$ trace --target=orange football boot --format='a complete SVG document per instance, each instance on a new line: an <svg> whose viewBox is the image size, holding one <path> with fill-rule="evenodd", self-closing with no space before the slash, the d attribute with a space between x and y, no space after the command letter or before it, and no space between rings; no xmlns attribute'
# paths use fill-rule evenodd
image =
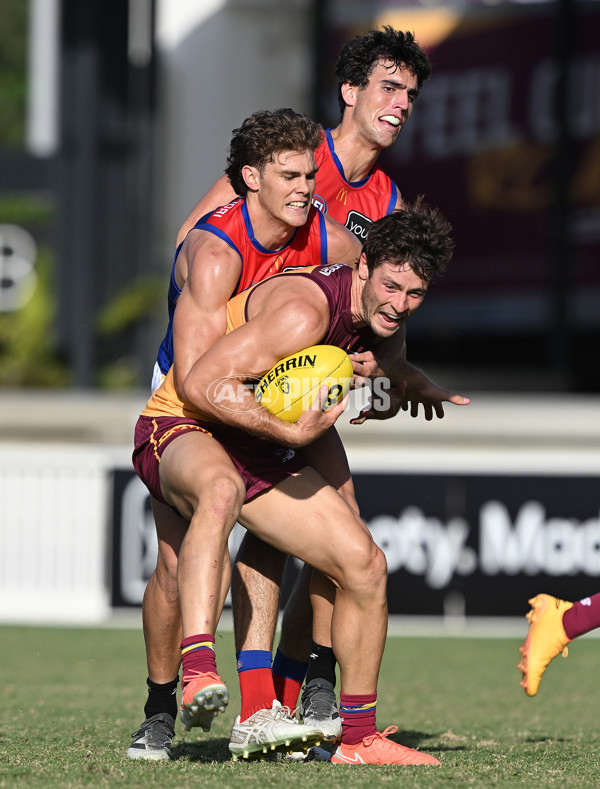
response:
<svg viewBox="0 0 600 789"><path fill-rule="evenodd" d="M573 603L561 600L546 594L540 594L528 601L532 608L526 616L530 623L527 636L520 650L522 658L518 665L523 675L520 683L529 697L537 694L542 675L551 661L561 653L565 658L568 654L567 646L570 641L565 632L562 622L563 614L572 607Z"/></svg>
<svg viewBox="0 0 600 789"><path fill-rule="evenodd" d="M213 719L220 712L224 712L229 701L229 694L227 688L219 676L213 672L199 672L193 671L182 679L185 683L180 706L180 717L186 731L190 731L191 727L200 727L206 732L210 730Z"/></svg>
<svg viewBox="0 0 600 789"><path fill-rule="evenodd" d="M440 765L439 761L431 755L414 750L388 739L388 735L397 732L397 726L391 726L382 731L366 737L360 743L351 745L340 744L331 757L331 763L355 765L364 764L395 764L408 766L413 765Z"/></svg>

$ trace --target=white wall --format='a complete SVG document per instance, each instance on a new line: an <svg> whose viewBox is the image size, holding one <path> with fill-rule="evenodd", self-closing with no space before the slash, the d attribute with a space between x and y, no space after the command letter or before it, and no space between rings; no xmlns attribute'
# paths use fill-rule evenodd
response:
<svg viewBox="0 0 600 789"><path fill-rule="evenodd" d="M159 104L160 124L157 153L159 166L159 218L158 239L167 268L170 263L176 232L193 205L223 172L232 130L254 111L289 106L304 113L310 110L311 63L309 42L310 28L310 1L304 0L159 0L157 18L157 42L159 53Z"/></svg>
<svg viewBox="0 0 600 789"><path fill-rule="evenodd" d="M104 448L50 444L23 444L1 443L0 448L0 621L32 622L96 622L106 617L109 611L107 572L110 494L108 471L114 459Z"/></svg>

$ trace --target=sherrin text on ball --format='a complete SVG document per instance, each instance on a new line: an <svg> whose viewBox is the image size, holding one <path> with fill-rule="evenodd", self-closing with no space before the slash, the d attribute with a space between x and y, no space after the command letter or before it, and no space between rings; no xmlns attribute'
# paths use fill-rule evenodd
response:
<svg viewBox="0 0 600 789"><path fill-rule="evenodd" d="M349 390L353 374L352 364L348 355L339 347L328 345L315 345L284 358L262 377L255 387L255 399L272 414L287 422L295 422L305 410L311 407L318 395L322 385L327 383L328 389L324 410L333 407L342 400Z"/></svg>

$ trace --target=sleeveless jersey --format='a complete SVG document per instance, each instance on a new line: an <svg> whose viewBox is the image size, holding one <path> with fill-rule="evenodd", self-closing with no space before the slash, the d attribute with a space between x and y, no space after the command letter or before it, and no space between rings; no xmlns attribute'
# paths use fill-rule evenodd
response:
<svg viewBox="0 0 600 789"><path fill-rule="evenodd" d="M284 267L303 267L327 263L327 235L324 217L312 206L305 224L295 230L293 236L284 246L277 250L266 249L255 239L245 199L240 197L201 218L193 228L212 233L226 243L240 256L241 272L232 296L245 290L254 284L272 275L281 272ZM157 363L163 376L173 363L173 318L176 304L181 292L175 277L175 267L182 244L176 250L172 268L168 296L168 327L158 352Z"/></svg>
<svg viewBox="0 0 600 789"><path fill-rule="evenodd" d="M324 266L314 266L302 271L285 272L285 277L301 277L309 279L317 284L325 294L328 303L330 323L326 334L316 344L327 344L337 346L348 352L361 352L373 346L376 337L369 327L358 328L353 325L351 307L351 296L352 268L344 264L335 264ZM248 321L248 306L253 293L264 283L259 283L249 290L236 296L227 303L227 334Z"/></svg>
<svg viewBox="0 0 600 789"><path fill-rule="evenodd" d="M317 344L328 344L337 346L348 352L361 352L373 347L376 337L370 327L355 328L352 321L351 298L352 268L344 264L335 264L327 266L313 266L304 271L285 272L281 275L287 278L296 277L307 277L317 284L326 296L329 308L329 327ZM206 420L205 415L198 413L180 398L174 386L173 370L171 368L160 386L153 393L141 415L150 417L163 416L172 416ZM266 282L261 282L230 300L227 306L227 334L247 322L249 301L253 293Z"/></svg>
<svg viewBox="0 0 600 789"><path fill-rule="evenodd" d="M354 233L363 244L366 239L371 222L393 212L398 199L399 191L395 183L376 165L365 179L355 182L347 181L340 161L335 152L330 128L328 129L322 142L314 153L318 169L313 204L323 212L328 214Z"/></svg>

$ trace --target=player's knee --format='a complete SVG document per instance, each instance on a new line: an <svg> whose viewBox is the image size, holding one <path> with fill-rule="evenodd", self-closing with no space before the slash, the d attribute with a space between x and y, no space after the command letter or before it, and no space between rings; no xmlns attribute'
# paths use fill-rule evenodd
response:
<svg viewBox="0 0 600 789"><path fill-rule="evenodd" d="M161 579L159 584L164 601L170 605L178 604L179 600L179 592L177 580L177 569L175 566L173 574L170 574Z"/></svg>
<svg viewBox="0 0 600 789"><path fill-rule="evenodd" d="M361 596L366 594L373 599L378 594L385 594L387 579L387 565L384 553L371 538L364 541L357 540L353 546L354 550L347 555L343 566L343 577L341 581L341 585Z"/></svg>
<svg viewBox="0 0 600 789"><path fill-rule="evenodd" d="M177 577L178 563L176 558L170 558L157 564L156 574L158 583L162 589L170 590L174 588L176 596L177 590Z"/></svg>
<svg viewBox="0 0 600 789"><path fill-rule="evenodd" d="M166 585L170 579L176 585L178 561L178 555L169 545L162 541L159 541L158 546L157 564L154 576L158 583L162 586Z"/></svg>
<svg viewBox="0 0 600 789"><path fill-rule="evenodd" d="M372 590L385 586L387 579L387 565L385 555L372 539L369 546L364 556L364 565L360 572L361 581Z"/></svg>
<svg viewBox="0 0 600 789"><path fill-rule="evenodd" d="M373 548L370 565L371 582L374 586L384 590L384 596L387 585L387 561L384 553L373 541Z"/></svg>
<svg viewBox="0 0 600 789"><path fill-rule="evenodd" d="M216 505L223 509L238 513L244 502L246 492L244 484L240 476L233 470L222 473L215 473L207 482L205 486L205 495L209 495Z"/></svg>

